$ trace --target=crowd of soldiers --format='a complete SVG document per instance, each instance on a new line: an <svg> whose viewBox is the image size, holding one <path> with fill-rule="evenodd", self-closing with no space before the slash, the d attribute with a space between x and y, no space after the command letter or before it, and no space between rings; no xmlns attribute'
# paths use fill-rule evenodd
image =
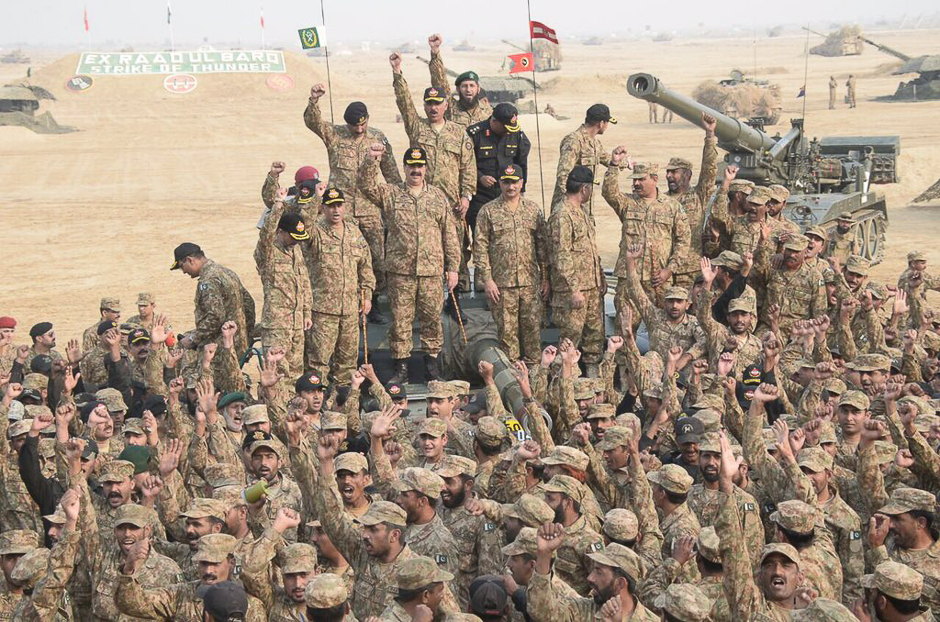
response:
<svg viewBox="0 0 940 622"><path fill-rule="evenodd" d="M13 317L0 317L0 620L372 621L569 622L784 620L930 621L940 609L940 547L936 492L940 489L939 314L929 306L925 292L940 289L922 252L912 251L896 285L875 283L856 248L852 213L840 214L836 230L799 229L782 215L789 191L740 179L731 165L718 177L715 120L705 114L702 160L693 186L693 162L676 156L664 166L667 189L660 189L660 164L633 161L623 146L607 151L599 139L616 119L603 103L589 106L583 124L562 140L553 203L545 210L525 192L529 143L511 105L488 105L473 71L459 75L452 95L435 34L422 117L414 105L398 53L391 56L394 92L409 139L400 170L385 134L370 126L366 104L350 103L341 124L326 123L317 104L326 89L314 85L303 119L329 152L329 183L310 165L297 170L292 187L280 187L285 164L274 162L261 189L265 205L254 256L264 289L261 316L239 277L189 241L176 247L171 267L196 280L193 330L176 332L150 292L137 296L137 315L123 320L120 297L107 295L83 337L58 350L54 324L37 322L24 340ZM525 406L513 413L500 395L491 362L478 364L484 388L474 391L466 378L441 378L442 306L474 291L487 301ZM610 206L623 225L615 276L616 335L605 337L603 300L607 287L597 248L595 217ZM391 379L357 359L366 324L389 323L377 307L383 299L390 305ZM419 321L425 377L409 378L413 321ZM408 392L426 380L425 414L410 411ZM241 371L257 339L263 361L253 378ZM539 334L548 313L561 341L544 347Z"/></svg>

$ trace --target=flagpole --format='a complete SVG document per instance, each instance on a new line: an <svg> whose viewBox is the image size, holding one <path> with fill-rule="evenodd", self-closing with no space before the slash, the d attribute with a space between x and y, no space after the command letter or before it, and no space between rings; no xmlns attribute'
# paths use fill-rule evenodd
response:
<svg viewBox="0 0 940 622"><path fill-rule="evenodd" d="M805 121L806 102L808 98L807 91L806 92L807 86L808 64L809 59L808 44L810 31L807 26L806 31L806 39L804 49L805 62L804 67L804 75L802 113L801 116Z"/></svg>
<svg viewBox="0 0 940 622"><path fill-rule="evenodd" d="M260 7L260 14L261 36L261 46L262 50L266 49L265 40L265 29L263 11L263 4Z"/></svg>
<svg viewBox="0 0 940 622"><path fill-rule="evenodd" d="M323 46L325 54L328 85L328 91L331 117L331 123L334 123L334 118L332 94L331 80L330 76L329 53L328 49L329 43L327 40L327 44ZM325 29L325 19L324 0L320 0L321 10L321 20Z"/></svg>
<svg viewBox="0 0 940 622"><path fill-rule="evenodd" d="M539 108L537 94L538 89L536 76L537 72L537 61L534 49L534 44L532 34L531 5L531 0L527 0L527 8L530 38L530 52L532 53L533 87L536 122L537 144L537 149L539 162L540 184L542 199L542 208L543 214L546 213L546 205L544 181L544 175L541 148L539 114ZM550 205L548 212L550 213Z"/></svg>
<svg viewBox="0 0 940 622"><path fill-rule="evenodd" d="M169 0L167 2L167 24L169 29L170 39L170 44L171 52L175 50L175 43L172 23L171 14L171 8Z"/></svg>

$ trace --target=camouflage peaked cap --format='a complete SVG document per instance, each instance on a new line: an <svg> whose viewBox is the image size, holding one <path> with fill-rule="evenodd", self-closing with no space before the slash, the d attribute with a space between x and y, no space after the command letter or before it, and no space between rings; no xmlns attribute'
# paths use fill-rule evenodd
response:
<svg viewBox="0 0 940 622"><path fill-rule="evenodd" d="M547 504L544 500L529 493L525 493L517 499L515 503L503 506L503 513L504 517L516 518L529 527L537 527L552 520L554 516L554 511Z"/></svg>
<svg viewBox="0 0 940 622"><path fill-rule="evenodd" d="M643 579L643 564L638 555L631 549L625 546L615 543L607 544L601 551L587 554L589 558L598 563L608 566L620 569L637 581Z"/></svg>
<svg viewBox="0 0 940 622"><path fill-rule="evenodd" d="M687 494L689 491L694 481L685 469L680 466L673 464L667 464L658 470L648 473L647 477L650 482L654 483L671 492L678 494Z"/></svg>
<svg viewBox="0 0 940 622"><path fill-rule="evenodd" d="M563 475L554 475L545 486L543 490L547 493L551 492L564 494L580 504L583 501L585 493L583 485L575 479L569 476Z"/></svg>
<svg viewBox="0 0 940 622"><path fill-rule="evenodd" d="M217 563L221 563L225 561L229 555L233 555L238 545L238 541L235 537L228 534L218 533L211 533L198 538L196 551L193 555L192 559L194 563L202 562Z"/></svg>
<svg viewBox="0 0 940 622"><path fill-rule="evenodd" d="M481 445L488 447L497 447L501 445L506 435L506 426L495 417L489 416L484 416L478 420L474 435Z"/></svg>
<svg viewBox="0 0 940 622"><path fill-rule="evenodd" d="M605 429L604 438L596 444L596 449L600 451L612 450L622 446L627 445L632 442L633 432L630 428L618 425Z"/></svg>
<svg viewBox="0 0 940 622"><path fill-rule="evenodd" d="M462 475L470 477L474 477L478 467L477 462L468 458L457 455L446 455L436 473L442 478L456 477Z"/></svg>
<svg viewBox="0 0 940 622"><path fill-rule="evenodd" d="M817 598L807 607L803 609L794 609L792 612L792 620L795 622L857 622L858 620L854 614L842 604L833 600L822 598Z"/></svg>
<svg viewBox="0 0 940 622"><path fill-rule="evenodd" d="M316 569L318 558L316 550L313 546L305 543L293 543L282 549L279 555L281 572L285 574L308 572L314 572Z"/></svg>
<svg viewBox="0 0 940 622"><path fill-rule="evenodd" d="M520 530L514 541L502 547L501 552L508 556L524 554L537 555L537 529L532 527L525 527Z"/></svg>
<svg viewBox="0 0 940 622"><path fill-rule="evenodd" d="M11 573L10 577L13 582L20 585L25 589L32 589L45 574L47 567L51 551L46 548L37 548L30 551L18 560Z"/></svg>
<svg viewBox="0 0 940 622"><path fill-rule="evenodd" d="M815 527L816 512L813 507L799 500L788 500L777 505L777 509L769 516L770 520L785 529L800 534L809 534Z"/></svg>
<svg viewBox="0 0 940 622"><path fill-rule="evenodd" d="M701 529L698 536L697 545L698 552L707 560L717 563L721 563L720 550L720 540L714 526L706 526Z"/></svg>
<svg viewBox="0 0 940 622"><path fill-rule="evenodd" d="M867 588L876 589L888 596L901 600L915 600L921 597L923 586L923 575L906 565L891 561L884 561L875 568L873 574L864 575L861 580L861 585Z"/></svg>
<svg viewBox="0 0 940 622"><path fill-rule="evenodd" d="M602 529L603 533L613 540L621 542L628 542L634 540L638 537L638 520L634 512L623 508L614 508L606 513Z"/></svg>
<svg viewBox="0 0 940 622"><path fill-rule="evenodd" d="M702 622L708 619L711 608L711 602L697 586L689 584L678 584L674 583L669 585L666 591L655 598L654 605L674 618L683 622Z"/></svg>
<svg viewBox="0 0 940 622"><path fill-rule="evenodd" d="M902 486L894 489L890 495L888 503L877 511L882 514L893 515L901 514L915 510L930 512L936 512L936 499L934 495L928 491Z"/></svg>
<svg viewBox="0 0 940 622"><path fill-rule="evenodd" d="M428 557L416 556L404 561L400 566L397 575L397 585L399 589L413 590L422 588L433 583L450 581L454 579L454 575L440 568L434 560Z"/></svg>
<svg viewBox="0 0 940 622"><path fill-rule="evenodd" d="M224 522L228 509L226 505L223 501L211 498L193 498L187 511L181 514L182 517L194 519L213 518Z"/></svg>
<svg viewBox="0 0 940 622"><path fill-rule="evenodd" d="M444 481L439 475L427 469L419 467L409 467L401 474L400 479L394 482L394 488L399 492L416 491L430 498L438 499L444 486Z"/></svg>
<svg viewBox="0 0 940 622"><path fill-rule="evenodd" d="M343 579L338 575L330 573L322 573L310 580L305 589L305 596L306 606L315 609L327 609L339 606L347 601L349 596Z"/></svg>
<svg viewBox="0 0 940 622"><path fill-rule="evenodd" d="M38 535L35 531L29 530L8 530L0 534L0 555L25 554L32 550L38 548L40 543Z"/></svg>
<svg viewBox="0 0 940 622"><path fill-rule="evenodd" d="M589 463L589 457L583 452L575 448L561 445L557 445L548 456L541 459L544 465L562 465L569 466L580 471L586 471Z"/></svg>

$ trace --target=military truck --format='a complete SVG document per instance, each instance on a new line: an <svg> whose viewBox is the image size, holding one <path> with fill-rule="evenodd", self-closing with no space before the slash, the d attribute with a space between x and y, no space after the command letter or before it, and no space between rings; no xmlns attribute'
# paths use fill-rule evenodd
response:
<svg viewBox="0 0 940 622"><path fill-rule="evenodd" d="M884 195L871 190L871 184L898 183L897 160L900 150L900 138L896 136L864 136L807 138L803 119L791 119L791 129L785 134L771 136L760 129L708 107L666 87L658 78L646 73L636 73L627 78L627 90L632 96L661 105L701 128L703 112L716 117L718 146L727 152L723 163L740 167L738 176L761 185L782 184L792 192L783 214L804 229L815 224L830 230L835 228L837 216L844 211L852 212L857 221L856 234L858 252L876 264L884 258L887 212Z"/></svg>

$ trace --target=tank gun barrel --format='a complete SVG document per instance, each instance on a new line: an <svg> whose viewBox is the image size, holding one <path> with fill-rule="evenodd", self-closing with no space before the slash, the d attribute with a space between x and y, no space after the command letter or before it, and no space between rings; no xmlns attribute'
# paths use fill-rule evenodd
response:
<svg viewBox="0 0 940 622"><path fill-rule="evenodd" d="M459 75L457 73L450 69L445 68L446 74L451 77L455 78ZM430 60L426 59L419 55L415 58L427 65L430 65Z"/></svg>
<svg viewBox="0 0 940 622"><path fill-rule="evenodd" d="M723 149L736 152L747 151L756 154L761 154L772 149L776 141L767 134L749 126L739 120L727 116L684 95L665 87L659 79L648 73L638 73L630 76L627 81L627 89L629 94L640 99L661 105L699 127L703 127L701 114L706 113L717 119L716 136ZM780 155L787 151L782 149Z"/></svg>
<svg viewBox="0 0 940 622"><path fill-rule="evenodd" d="M905 62L911 60L911 57L888 46L877 43L863 36L859 35L860 39L876 48L880 51L895 57Z"/></svg>
<svg viewBox="0 0 940 622"><path fill-rule="evenodd" d="M510 41L502 38L502 42L514 48L524 52L528 52L531 51Z"/></svg>
<svg viewBox="0 0 940 622"><path fill-rule="evenodd" d="M805 26L804 25L803 29L813 34L826 38L829 36L825 34Z"/></svg>

